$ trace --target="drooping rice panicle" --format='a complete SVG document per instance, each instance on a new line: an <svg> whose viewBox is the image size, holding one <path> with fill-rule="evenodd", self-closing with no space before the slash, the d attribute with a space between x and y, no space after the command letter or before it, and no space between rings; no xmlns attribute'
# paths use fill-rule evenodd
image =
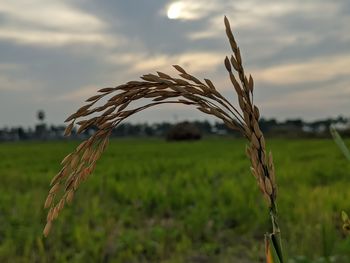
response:
<svg viewBox="0 0 350 263"><path fill-rule="evenodd" d="M52 188L50 190L44 206L49 210L47 217L47 223L44 230L44 236L48 235L53 222L66 203L70 203L79 186L93 171L98 160L108 145L109 137L113 129L126 118L148 108L163 104L182 104L191 106L206 114L214 116L223 121L229 128L239 131L249 142L246 153L251 162L251 171L268 206L272 222L272 233L266 235L266 241L270 239L280 261L283 262L280 240L280 232L277 221L277 208L276 204L277 188L272 153L267 153L264 136L259 125L260 112L253 100L254 82L251 75L247 76L244 69L240 50L232 33L228 19L225 16L224 21L227 35L233 54L230 58L226 57L223 62L229 75L230 80L237 95L239 108L234 107L217 89L209 78L202 81L189 73L177 64L173 66L178 72L179 77L174 77L162 72L143 75L140 80L130 81L119 86L100 89L97 94L87 99L87 103L66 119L68 123L65 133L66 137L70 135L75 125L79 126L76 133L81 133L92 127L97 127L96 132L88 139L84 141L71 153L62 160L62 169L51 181ZM133 102L148 100L143 106L133 108Z"/></svg>

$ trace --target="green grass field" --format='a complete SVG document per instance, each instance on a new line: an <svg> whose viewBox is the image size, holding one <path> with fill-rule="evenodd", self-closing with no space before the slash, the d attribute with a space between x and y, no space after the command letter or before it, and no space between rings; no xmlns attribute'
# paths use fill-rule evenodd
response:
<svg viewBox="0 0 350 263"><path fill-rule="evenodd" d="M45 224L46 212L43 207L51 178L60 170L60 160L74 148L79 142L19 143L0 144L0 262L163 262L191 262L195 263L218 262L263 262L263 238L270 225L269 218L254 177L250 174L249 163L244 153L246 141L231 139L210 139L197 142L170 143L160 140L127 139L123 140L112 140L108 149L99 162L93 175L80 187L71 206L66 207L55 223L48 239L42 238L42 230ZM350 238L343 233L340 212L344 210L350 212L350 164L346 161L332 140L278 140L268 140L268 146L274 153L277 181L279 186L278 205L285 250L288 258L300 258L296 262L302 262L302 256L316 262L350 262Z"/></svg>

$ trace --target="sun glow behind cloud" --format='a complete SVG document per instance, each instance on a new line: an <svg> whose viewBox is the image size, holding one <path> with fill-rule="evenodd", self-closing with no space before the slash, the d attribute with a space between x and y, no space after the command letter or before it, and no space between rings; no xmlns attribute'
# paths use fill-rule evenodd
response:
<svg viewBox="0 0 350 263"><path fill-rule="evenodd" d="M200 2L192 0L181 0L183 1L179 1L173 2L167 6L166 10L166 14L169 19L193 20L200 19L207 15L214 10L215 11L216 9L214 1L210 0L211 1Z"/></svg>
<svg viewBox="0 0 350 263"><path fill-rule="evenodd" d="M173 2L169 7L167 13L168 18L171 19L178 19L180 17L182 9L184 8L184 6L182 2Z"/></svg>

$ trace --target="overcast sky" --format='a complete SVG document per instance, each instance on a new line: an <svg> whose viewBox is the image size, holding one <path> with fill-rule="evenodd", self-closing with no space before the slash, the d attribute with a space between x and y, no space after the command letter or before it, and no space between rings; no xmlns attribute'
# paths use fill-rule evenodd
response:
<svg viewBox="0 0 350 263"><path fill-rule="evenodd" d="M243 55L246 71L252 74L255 80L255 99L265 117L283 119L301 117L308 120L327 117L334 117L340 114L350 116L350 0L287 0L281 1L267 0L263 1L253 0L192 0L174 1L152 0L99 1L85 0L0 0L0 127L18 125L30 126L36 122L36 113L40 108L46 112L48 124L60 124L71 113L83 104L84 100L99 88L121 84L129 80L136 80L140 75L158 70L174 73L170 65L179 63L189 72L202 78L210 78L222 92L233 99L233 89L230 85L223 64L224 57L231 54L224 31L223 16L227 15ZM201 113L184 106L162 106L134 116L132 121L150 122L167 120L206 119Z"/></svg>

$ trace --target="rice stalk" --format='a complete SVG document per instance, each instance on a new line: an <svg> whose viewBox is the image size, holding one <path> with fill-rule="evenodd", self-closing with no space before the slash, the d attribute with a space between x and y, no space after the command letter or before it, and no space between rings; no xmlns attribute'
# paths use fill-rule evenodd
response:
<svg viewBox="0 0 350 263"><path fill-rule="evenodd" d="M206 114L214 116L221 120L231 129L239 131L249 142L246 149L246 153L251 162L251 171L268 206L272 224L272 232L266 235L266 240L273 240L272 245L277 254L279 262L283 262L280 241L280 232L277 221L277 208L276 204L277 188L272 153L267 153L264 136L259 125L260 111L253 101L254 82L251 75L246 75L242 61L241 53L231 30L228 20L225 16L224 21L226 32L233 54L224 59L224 64L238 99L239 108L234 107L217 89L210 79L200 80L178 65L173 66L178 72L178 76L174 77L162 72L143 75L140 80L130 81L119 86L100 89L98 94L87 99L87 103L66 119L68 123L65 133L66 137L70 135L74 126L78 126L78 133L82 133L92 126L97 127L97 131L63 159L61 171L51 180L52 187L45 202L45 208L49 209L44 235L47 236L52 225L52 221L56 219L66 202L70 203L79 186L93 171L98 160L107 147L111 132L117 125L130 116L148 108L163 104L182 104L191 106ZM135 102L141 100L149 100L143 106L137 107L130 106Z"/></svg>

